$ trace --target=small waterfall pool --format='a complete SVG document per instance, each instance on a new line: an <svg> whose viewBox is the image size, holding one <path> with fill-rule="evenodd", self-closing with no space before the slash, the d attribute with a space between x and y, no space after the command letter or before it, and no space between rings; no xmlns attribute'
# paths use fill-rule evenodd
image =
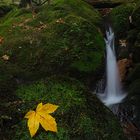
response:
<svg viewBox="0 0 140 140"><path fill-rule="evenodd" d="M121 103L126 96L126 93L122 90L122 86L121 85L119 73L117 63L115 49L114 41L115 39L114 32L113 32L111 27L109 27L109 28L106 32L106 37L105 41L106 45L106 83L105 81L106 85L103 93L99 92L97 94L97 95L102 102L107 106L110 107L115 105ZM99 91L101 90L97 90Z"/></svg>

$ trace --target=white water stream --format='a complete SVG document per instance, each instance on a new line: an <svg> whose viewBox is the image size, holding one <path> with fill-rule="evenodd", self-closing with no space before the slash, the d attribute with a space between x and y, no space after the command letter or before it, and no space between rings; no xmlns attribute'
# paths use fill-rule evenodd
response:
<svg viewBox="0 0 140 140"><path fill-rule="evenodd" d="M115 104L117 104L121 102L122 102L122 101L126 96L123 91L121 86L119 73L117 63L115 51L114 40L114 33L110 27L108 32L107 30L106 33L106 40L105 38L106 46L106 56L107 54L106 59L106 87L104 93L98 93L98 95L100 99L105 105L110 107L111 106Z"/></svg>

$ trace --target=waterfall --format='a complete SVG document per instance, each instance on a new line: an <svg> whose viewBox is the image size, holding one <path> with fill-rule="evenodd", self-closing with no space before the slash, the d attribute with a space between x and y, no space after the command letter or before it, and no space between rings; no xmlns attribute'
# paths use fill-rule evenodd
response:
<svg viewBox="0 0 140 140"><path fill-rule="evenodd" d="M114 41L114 33L110 27L108 31L106 31L106 37L105 41L106 45L106 85L104 93L98 93L98 96L99 98L105 105L110 107L111 106L115 104L117 104L121 102L122 102L122 101L126 96L123 91L121 86L119 73L117 63L115 50Z"/></svg>

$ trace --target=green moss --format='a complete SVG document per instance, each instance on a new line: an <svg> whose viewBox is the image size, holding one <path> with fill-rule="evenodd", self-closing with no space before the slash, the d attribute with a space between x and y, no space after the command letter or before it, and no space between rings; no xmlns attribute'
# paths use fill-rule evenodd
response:
<svg viewBox="0 0 140 140"><path fill-rule="evenodd" d="M101 54L96 52L97 53L92 52L88 52L85 54L83 54L81 59L76 61L71 64L72 67L80 71L87 72L89 72L97 69L97 67L99 67L102 63L102 55Z"/></svg>
<svg viewBox="0 0 140 140"><path fill-rule="evenodd" d="M32 84L30 87L29 85L27 89L26 86L21 86L20 89L19 88L16 92L16 95L20 98L25 101L33 101L38 102L36 101L41 102L39 101L38 100L43 98L45 93L47 93L47 89L45 84L42 82L38 82L40 83Z"/></svg>
<svg viewBox="0 0 140 140"><path fill-rule="evenodd" d="M65 140L63 139L67 140L70 140L68 133L68 130L65 129L67 128L59 127L58 130L57 134L56 134L52 132L44 132L46 131L41 128L39 129L36 136L33 137L35 138L31 138L31 137L27 128L27 123L26 121L22 121L19 125L19 126L15 126L15 129L19 130L17 129L19 129L21 130L17 132L13 139L14 140L14 139L17 140L21 139L24 140L34 140L32 139L37 140L45 140L43 139L50 140ZM21 124L22 127L20 127Z"/></svg>
<svg viewBox="0 0 140 140"><path fill-rule="evenodd" d="M79 124L79 128L80 130L79 131L83 132L81 131L85 130L83 136L83 138L85 134L86 136L85 137L89 139L89 140L97 137L94 136L95 131L94 133L94 121L89 117L84 115L80 117L78 124Z"/></svg>
<svg viewBox="0 0 140 140"><path fill-rule="evenodd" d="M126 31L129 30L130 25L128 24L130 24L129 19L129 15L130 17L132 13L134 8L135 8L135 3L130 3L128 4L124 4L115 8L112 10L110 15L113 23L113 28L116 33L118 37L125 37L126 35Z"/></svg>
<svg viewBox="0 0 140 140"><path fill-rule="evenodd" d="M34 102L34 104L41 102L47 101L45 102L51 102L55 104L61 105L63 108L62 112L68 110L72 103L73 107L75 105L80 105L84 104L84 103L80 90L82 90L82 87L78 90L76 82L75 81L75 85L70 85L64 82L64 84L62 83L59 84L57 81L55 84L55 81L51 82L50 80L50 83L48 78L48 83L46 83L46 85L42 82L37 83L33 84L30 86L24 86L17 90L16 94L19 98L23 100L23 101ZM47 85L49 86L46 86ZM76 101L78 102L75 102Z"/></svg>
<svg viewBox="0 0 140 140"><path fill-rule="evenodd" d="M15 109L17 112L11 116L14 118L18 118L19 123L12 123L12 126L4 129L5 133L16 134L14 135L8 135L9 139L18 140L30 140L30 136L26 124L27 121L23 121L24 114L31 109L35 109L36 105L41 102L46 103L48 102L59 105L58 110L52 115L55 117L58 124L58 133L56 134L49 132L45 132L44 130L40 129L37 134L33 139L38 140L42 140L46 139L53 140L70 140L68 139L83 140L102 139L106 140L110 139L115 140L124 140L123 135L117 120L109 110L101 104L97 98L87 91L81 82L74 80L79 77L74 73L78 73L82 77L91 74L96 74L96 70L100 67L104 53L104 39L97 26L97 25L101 20L99 13L90 6L79 0L76 1L72 0L56 0L49 6L45 6L39 9L39 11L33 19L30 11L14 9L3 18L0 23L0 35L4 37L4 42L1 46L0 52L0 56L6 55L10 56L8 61L0 59L0 77L3 84L4 84L3 89L12 89L13 96L19 99L20 104L17 103ZM45 80L41 80L52 75L60 75L60 77L48 78ZM14 85L19 86L15 93L15 86L10 87L9 85ZM71 78L63 78L70 76L75 77L75 79ZM24 83L28 82L20 87L18 84ZM31 83L34 81L40 81L38 82ZM10 131L9 128L13 128Z"/></svg>
<svg viewBox="0 0 140 140"><path fill-rule="evenodd" d="M24 81L27 80L33 80L40 79L49 75L60 74L70 75L74 75L75 72L81 74L84 72L84 76L94 72L101 66L102 60L104 53L104 40L102 35L98 29L95 25L100 22L100 17L99 13L87 4L79 0L71 2L71 1L58 0L53 2L50 6L46 5L40 9L34 19L31 12L25 9L19 9L15 8L4 17L3 18L0 23L0 35L4 37L4 43L1 45L0 56L7 55L10 57L8 63L4 62L7 68L7 72L11 77L15 77ZM6 85L7 81L3 80ZM81 3L81 6L76 6Z"/></svg>
<svg viewBox="0 0 140 140"><path fill-rule="evenodd" d="M140 20L140 2L137 2L137 5L133 11L132 16L133 23L139 30Z"/></svg>
<svg viewBox="0 0 140 140"><path fill-rule="evenodd" d="M112 113L107 110L100 102L97 98L90 93L88 93L84 86L81 83L74 79L61 77L53 77L44 82L42 81L37 83L21 87L17 90L16 94L24 103L18 107L20 111L21 109L21 113L24 114L31 109L35 109L36 105L40 102L47 103L51 103L59 105L59 107L55 113L51 115L54 116L58 125L58 133L45 132L41 127L37 134L33 139L38 140L50 139L53 140L61 140L65 138L67 140L73 139L77 140L78 139L89 140L98 139L96 138L107 140L109 138L112 140L118 140L118 139L122 140L124 139L119 125L115 118L113 117ZM30 136L26 125L27 121L23 121L14 126L15 136L11 139L16 140L23 139L30 140ZM104 115L104 117L101 116Z"/></svg>
<svg viewBox="0 0 140 140"><path fill-rule="evenodd" d="M50 22L55 19L63 18L64 17L68 14L70 13L77 16L87 19L90 21L91 21L95 24L99 24L101 19L100 16L100 14L91 6L84 2L80 0L74 1L76 0L66 0L68 1L62 0L55 0L57 1L53 1L52 4L46 7L45 5L44 8L41 8L42 11L44 11L39 14L39 18L41 21L45 21L43 20ZM44 10L47 8L49 10ZM81 6L76 6L79 5Z"/></svg>

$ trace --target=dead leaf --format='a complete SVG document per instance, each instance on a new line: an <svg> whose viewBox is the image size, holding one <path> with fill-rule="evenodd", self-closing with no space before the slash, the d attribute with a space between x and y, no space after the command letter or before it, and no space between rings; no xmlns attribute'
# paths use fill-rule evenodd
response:
<svg viewBox="0 0 140 140"><path fill-rule="evenodd" d="M2 58L3 60L8 61L10 57L7 55L3 55Z"/></svg>
<svg viewBox="0 0 140 140"><path fill-rule="evenodd" d="M65 22L62 18L58 18L60 19L56 20L56 23L60 23L64 24Z"/></svg>
<svg viewBox="0 0 140 140"><path fill-rule="evenodd" d="M126 40L119 40L119 43L121 47L126 47L127 45Z"/></svg>

